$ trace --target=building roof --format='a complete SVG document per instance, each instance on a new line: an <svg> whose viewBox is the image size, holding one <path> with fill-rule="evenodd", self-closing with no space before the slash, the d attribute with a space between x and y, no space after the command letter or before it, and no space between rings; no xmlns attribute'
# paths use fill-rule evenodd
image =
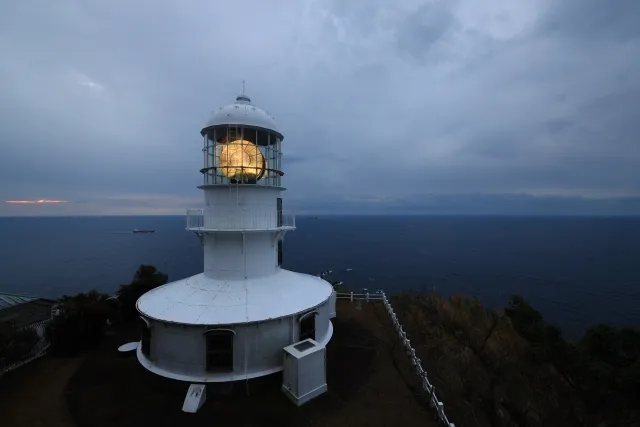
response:
<svg viewBox="0 0 640 427"><path fill-rule="evenodd" d="M204 135L207 129L212 127L226 125L242 125L260 128L272 131L276 133L280 139L284 139L282 135L279 131L274 118L260 108L252 104L250 98L243 94L236 98L236 102L220 108L214 111L211 117L202 130L200 134Z"/></svg>
<svg viewBox="0 0 640 427"><path fill-rule="evenodd" d="M262 321L294 315L320 305L331 297L334 288L326 281L314 276L280 269L276 274L260 278L241 280L220 280L207 277L203 273L158 287L146 293L137 301L136 305L140 313L153 319L176 323L200 325L227 325Z"/></svg>
<svg viewBox="0 0 640 427"><path fill-rule="evenodd" d="M16 294L4 293L0 293L0 310L23 304L29 302L34 301L39 299L38 297Z"/></svg>

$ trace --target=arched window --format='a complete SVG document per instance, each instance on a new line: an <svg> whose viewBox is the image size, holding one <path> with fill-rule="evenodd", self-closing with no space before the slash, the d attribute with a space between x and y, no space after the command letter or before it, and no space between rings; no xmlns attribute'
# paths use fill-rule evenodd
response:
<svg viewBox="0 0 640 427"><path fill-rule="evenodd" d="M141 350L143 355L149 359L151 358L150 349L151 351L151 326L147 319L141 316L139 319L141 330Z"/></svg>
<svg viewBox="0 0 640 427"><path fill-rule="evenodd" d="M206 371L211 372L226 372L233 371L234 343L235 331L228 329L211 329L205 332L206 346Z"/></svg>
<svg viewBox="0 0 640 427"><path fill-rule="evenodd" d="M299 317L299 341L310 339L315 340L316 335L315 332L316 325L315 324L316 317L319 313L316 311L312 311L304 314Z"/></svg>

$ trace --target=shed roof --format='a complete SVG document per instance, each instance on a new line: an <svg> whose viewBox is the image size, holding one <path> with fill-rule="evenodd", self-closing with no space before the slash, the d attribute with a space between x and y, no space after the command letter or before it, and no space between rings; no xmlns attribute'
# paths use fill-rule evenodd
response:
<svg viewBox="0 0 640 427"><path fill-rule="evenodd" d="M0 310L6 309L15 306L34 301L38 300L54 302L47 299L31 296L18 294L4 293L0 293Z"/></svg>

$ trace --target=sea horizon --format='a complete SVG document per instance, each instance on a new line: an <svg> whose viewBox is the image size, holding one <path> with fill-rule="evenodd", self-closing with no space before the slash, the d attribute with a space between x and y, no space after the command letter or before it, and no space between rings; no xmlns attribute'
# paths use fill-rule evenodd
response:
<svg viewBox="0 0 640 427"><path fill-rule="evenodd" d="M476 217L525 218L623 218L640 219L640 214L535 214L497 213L490 214L480 213L379 213L375 212L351 213L297 213L293 211L296 216L301 216L306 217L310 216L355 217L361 216L366 217L374 216L385 217L414 217L418 216L441 217ZM128 213L124 214L62 214L58 215L54 214L24 215L0 215L0 219L9 218L59 218L102 217L182 217L188 215L185 213L168 214L164 213L160 214L147 213L135 214Z"/></svg>
<svg viewBox="0 0 640 427"><path fill-rule="evenodd" d="M383 290L388 293L436 291L446 297L455 294L478 297L486 307L497 309L506 306L510 295L522 295L551 322L559 325L567 337L576 338L588 327L602 322L616 326L640 325L640 265L640 217L622 216L417 215L299 214L295 232L286 233L283 268L310 274L333 270L330 280L343 281L342 291ZM32 216L0 217L0 268L4 273L0 283L0 291L53 298L94 290L112 294L122 284L129 283L139 264L151 264L169 275L171 282L203 271L203 254L199 240L185 228L184 215L131 215ZM156 233L132 234L133 228L154 229Z"/></svg>

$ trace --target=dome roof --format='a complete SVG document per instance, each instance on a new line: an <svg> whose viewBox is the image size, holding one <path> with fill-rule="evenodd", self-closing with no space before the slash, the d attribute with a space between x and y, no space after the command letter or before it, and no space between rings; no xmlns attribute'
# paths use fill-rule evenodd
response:
<svg viewBox="0 0 640 427"><path fill-rule="evenodd" d="M241 94L236 98L236 102L215 110L200 133L204 135L207 129L215 126L226 125L242 125L251 126L273 131L282 139L283 137L279 131L274 119L268 113L252 104L250 99L246 94Z"/></svg>

